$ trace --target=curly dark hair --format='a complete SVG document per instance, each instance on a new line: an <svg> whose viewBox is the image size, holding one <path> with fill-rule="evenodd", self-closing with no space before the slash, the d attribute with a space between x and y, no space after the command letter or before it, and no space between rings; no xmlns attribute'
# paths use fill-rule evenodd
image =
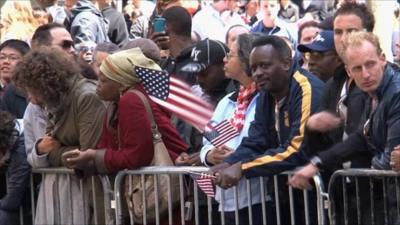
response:
<svg viewBox="0 0 400 225"><path fill-rule="evenodd" d="M5 111L0 111L0 152L4 154L12 147L13 141L12 143L13 138L11 137L19 135L18 134L18 132L15 128L15 118L9 113Z"/></svg>
<svg viewBox="0 0 400 225"><path fill-rule="evenodd" d="M69 92L71 84L70 80L78 74L80 73L79 65L74 61L63 51L55 48L43 47L42 48L34 50L27 54L19 64L14 73L13 80L17 86L28 91L38 96L43 100L45 105L49 107L54 107L60 104L61 97L66 95Z"/></svg>

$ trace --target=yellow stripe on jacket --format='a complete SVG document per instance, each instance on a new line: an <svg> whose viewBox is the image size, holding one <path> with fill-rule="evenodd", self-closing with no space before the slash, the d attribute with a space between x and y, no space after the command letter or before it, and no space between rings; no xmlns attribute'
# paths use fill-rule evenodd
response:
<svg viewBox="0 0 400 225"><path fill-rule="evenodd" d="M242 170L250 169L250 168L270 163L282 161L289 157L293 154L299 151L304 139L305 124L310 116L311 112L311 102L312 94L311 85L306 76L297 71L293 76L293 77L297 82L300 86L302 90L302 103L301 108L302 114L300 124L299 135L295 136L291 141L290 144L284 152L276 154L272 156L268 155L257 158L255 160L242 164Z"/></svg>

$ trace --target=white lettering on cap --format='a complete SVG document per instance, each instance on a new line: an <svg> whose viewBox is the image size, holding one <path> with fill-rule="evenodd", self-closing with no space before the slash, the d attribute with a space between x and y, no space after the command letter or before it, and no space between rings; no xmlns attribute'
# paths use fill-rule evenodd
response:
<svg viewBox="0 0 400 225"><path fill-rule="evenodd" d="M192 57L194 61L198 61L198 56L201 52L201 50L197 50L195 47L192 51L191 55L191 59Z"/></svg>
<svg viewBox="0 0 400 225"><path fill-rule="evenodd" d="M325 37L324 39L319 33L314 39L313 42L319 42L317 41L324 42L325 41Z"/></svg>

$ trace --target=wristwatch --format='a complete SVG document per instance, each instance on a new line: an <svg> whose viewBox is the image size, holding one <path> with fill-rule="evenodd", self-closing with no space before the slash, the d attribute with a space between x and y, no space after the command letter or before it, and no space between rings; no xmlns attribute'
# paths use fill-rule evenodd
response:
<svg viewBox="0 0 400 225"><path fill-rule="evenodd" d="M310 163L319 169L321 169L322 165L322 162L320 158L321 157L315 156L311 158Z"/></svg>

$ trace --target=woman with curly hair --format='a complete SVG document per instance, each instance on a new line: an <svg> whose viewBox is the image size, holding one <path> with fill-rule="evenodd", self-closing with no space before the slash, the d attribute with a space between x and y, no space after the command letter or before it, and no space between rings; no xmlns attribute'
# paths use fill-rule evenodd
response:
<svg viewBox="0 0 400 225"><path fill-rule="evenodd" d="M19 208L23 202L25 194L28 189L29 180L31 169L26 159L26 155L24 145L23 135L21 135L15 120L13 116L7 112L3 111L0 111L0 167L1 171L5 171L7 178L7 193L0 200L0 224L19 224L18 216Z"/></svg>
<svg viewBox="0 0 400 225"><path fill-rule="evenodd" d="M63 166L61 159L61 154L72 149L83 151L96 146L100 138L105 105L97 96L95 91L96 87L95 81L84 78L80 73L79 67L66 53L59 49L42 47L27 54L23 59L16 70L13 78L16 85L26 90L32 103L43 106L48 113L48 123L45 136L37 140L32 151L32 160L43 162L39 164L45 167L56 167ZM68 179L63 175L59 175L56 179L48 180L41 187L39 196L46 203L38 203L37 210L45 210L49 212L36 215L35 223L40 224L90 224L88 220L84 221L85 215L89 215L89 205L82 205L90 201L79 198L79 192L84 192L84 196L89 196L86 189L80 190L79 179L75 176L71 176L72 195L70 199ZM58 185L59 189L54 192L53 191ZM54 203L59 205L48 207ZM46 192L46 198L43 197Z"/></svg>

